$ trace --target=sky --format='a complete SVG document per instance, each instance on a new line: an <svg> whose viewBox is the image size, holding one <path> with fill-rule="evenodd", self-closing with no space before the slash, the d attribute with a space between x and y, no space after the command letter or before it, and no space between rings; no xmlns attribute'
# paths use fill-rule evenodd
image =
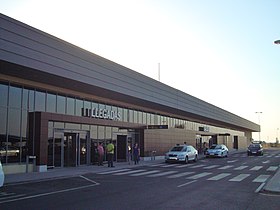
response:
<svg viewBox="0 0 280 210"><path fill-rule="evenodd" d="M261 125L261 133L253 133L253 139L258 140L260 135L262 140L268 142L275 142L280 136L280 47L273 42L280 39L280 11L280 0L116 0L15 0L0 0L0 12L29 25L131 69L198 98L253 122Z"/></svg>

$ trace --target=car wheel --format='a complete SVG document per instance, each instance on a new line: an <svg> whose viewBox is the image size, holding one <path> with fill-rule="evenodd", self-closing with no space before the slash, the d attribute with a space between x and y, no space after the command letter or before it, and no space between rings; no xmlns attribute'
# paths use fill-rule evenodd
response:
<svg viewBox="0 0 280 210"><path fill-rule="evenodd" d="M195 162L199 161L198 160L198 156L196 154L194 161Z"/></svg>
<svg viewBox="0 0 280 210"><path fill-rule="evenodd" d="M188 162L188 156L186 156L185 160L185 164L189 163Z"/></svg>

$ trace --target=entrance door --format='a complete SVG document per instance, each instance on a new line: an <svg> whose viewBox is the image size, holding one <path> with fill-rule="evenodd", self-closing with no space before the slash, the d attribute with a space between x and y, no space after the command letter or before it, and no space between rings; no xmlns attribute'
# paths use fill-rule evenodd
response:
<svg viewBox="0 0 280 210"><path fill-rule="evenodd" d="M69 167L78 165L77 164L77 134L75 133L64 133L64 167Z"/></svg>
<svg viewBox="0 0 280 210"><path fill-rule="evenodd" d="M88 132L76 131L78 132L61 130L55 130L54 133L54 138L48 140L48 167L73 167L89 163L90 157L88 138L89 136Z"/></svg>
<svg viewBox="0 0 280 210"><path fill-rule="evenodd" d="M127 136L125 135L118 135L117 138L117 161L120 162L125 162L127 159Z"/></svg>

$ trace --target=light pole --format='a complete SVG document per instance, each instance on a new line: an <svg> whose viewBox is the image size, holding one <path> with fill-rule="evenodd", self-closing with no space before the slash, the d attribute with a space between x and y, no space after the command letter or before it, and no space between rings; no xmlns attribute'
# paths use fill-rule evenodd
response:
<svg viewBox="0 0 280 210"><path fill-rule="evenodd" d="M258 122L260 126L259 137L259 141L261 141L261 131L260 118L260 114L262 114L262 112L256 112L254 113L258 114Z"/></svg>
<svg viewBox="0 0 280 210"><path fill-rule="evenodd" d="M276 144L280 143L279 142L278 135L279 128L277 128L277 133L276 140Z"/></svg>

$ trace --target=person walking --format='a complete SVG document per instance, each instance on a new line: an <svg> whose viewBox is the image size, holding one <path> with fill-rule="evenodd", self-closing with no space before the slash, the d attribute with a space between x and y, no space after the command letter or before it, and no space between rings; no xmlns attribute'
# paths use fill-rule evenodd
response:
<svg viewBox="0 0 280 210"><path fill-rule="evenodd" d="M137 142L136 144L135 142L135 144L133 148L133 154L135 166L137 164L139 164L140 149Z"/></svg>
<svg viewBox="0 0 280 210"><path fill-rule="evenodd" d="M107 152L108 163L108 167L114 167L113 164L114 149L114 145L113 145L112 141L110 141L106 148Z"/></svg>
<svg viewBox="0 0 280 210"><path fill-rule="evenodd" d="M103 166L104 151L104 150L103 146L101 142L99 142L99 144L97 148L98 150L98 166Z"/></svg>

